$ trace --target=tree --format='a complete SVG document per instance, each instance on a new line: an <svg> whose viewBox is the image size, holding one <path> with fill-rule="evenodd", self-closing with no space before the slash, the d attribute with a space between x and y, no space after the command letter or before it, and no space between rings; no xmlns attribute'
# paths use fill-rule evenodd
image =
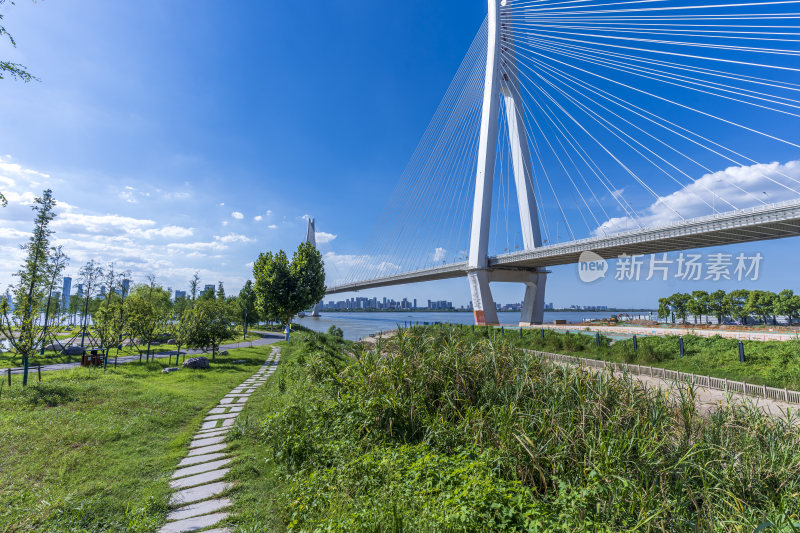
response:
<svg viewBox="0 0 800 533"><path fill-rule="evenodd" d="M324 297L326 291L324 265L321 255L310 243L301 243L290 264L285 253L281 250L274 254L270 252L260 254L253 268L258 308L267 316L277 318L286 327L286 340L289 340L291 318L299 312L313 305Z"/></svg>
<svg viewBox="0 0 800 533"><path fill-rule="evenodd" d="M199 274L196 272L193 277L190 281L190 288L191 300L194 301L196 300L199 286Z"/></svg>
<svg viewBox="0 0 800 533"><path fill-rule="evenodd" d="M55 216L54 209L56 203L52 196L52 190L44 190L42 197L37 197L32 208L36 216L33 233L28 242L21 247L26 254L25 261L16 275L18 282L11 292L14 306L13 312L8 296L0 300L0 310L3 318L0 322L0 331L10 343L12 347L22 359L23 367L23 385L27 385L29 359L38 349L44 341L44 329L40 324L45 295L49 285L50 274L53 266L50 262L52 251L49 244L52 233L48 226Z"/></svg>
<svg viewBox="0 0 800 533"><path fill-rule="evenodd" d="M188 347L206 350L210 348L212 352L213 361L220 346L223 341L235 338L235 330L231 318L230 308L226 301L213 298L200 298L192 307L188 309L184 317L186 321L186 338Z"/></svg>
<svg viewBox="0 0 800 533"><path fill-rule="evenodd" d="M691 293L692 300L690 302L690 311L694 317L695 324L697 321L697 317L700 316L700 322L702 322L703 317L709 313L710 303L710 296L706 291L698 290Z"/></svg>
<svg viewBox="0 0 800 533"><path fill-rule="evenodd" d="M68 262L68 258L63 252L62 248L59 246L52 249L48 267L48 274L49 280L47 294L47 302L45 306L44 326L43 335L46 340L51 315L57 318L58 308L59 310L58 299L57 293L53 303L53 294L56 287L56 282L61 275ZM45 342L43 342L39 352L44 355L44 346Z"/></svg>
<svg viewBox="0 0 800 533"><path fill-rule="evenodd" d="M800 295L795 295L792 290L787 289L780 292L776 297L774 305L775 314L787 317L790 327L793 323L793 318L797 315L800 310Z"/></svg>
<svg viewBox="0 0 800 533"><path fill-rule="evenodd" d="M83 292L78 295L82 297L81 325L81 348L84 348L85 339L90 313L90 303L104 272L102 266L94 260L89 260L79 272L79 281L83 288Z"/></svg>
<svg viewBox="0 0 800 533"><path fill-rule="evenodd" d="M132 342L138 345L146 345L146 357L149 362L151 344L158 336L166 332L166 327L171 318L172 309L169 292L157 284L154 276L148 276L148 284L137 285L125 299L124 310L126 321L126 332ZM142 351L140 346L139 351L141 357Z"/></svg>
<svg viewBox="0 0 800 533"><path fill-rule="evenodd" d="M723 323L724 316L728 314L730 310L726 296L727 296L725 290L717 290L710 294L708 298L708 313L714 315L717 319L719 324Z"/></svg>
<svg viewBox="0 0 800 533"><path fill-rule="evenodd" d="M223 283L222 281L219 281L217 290L216 294L216 298L220 300L225 300L226 297L224 288Z"/></svg>
<svg viewBox="0 0 800 533"><path fill-rule="evenodd" d="M258 314L256 306L256 300L257 298L252 286L252 282L248 280L240 292L236 300L237 307L242 318L243 330L243 338L246 338L247 333L247 329L250 324L256 324L258 320Z"/></svg>
<svg viewBox="0 0 800 533"><path fill-rule="evenodd" d="M747 319L750 314L746 308L746 302L750 291L744 289L740 289L730 292L726 297L726 304L731 314L742 321L742 324L747 324Z"/></svg>
<svg viewBox="0 0 800 533"><path fill-rule="evenodd" d="M750 292L745 302L745 309L748 314L754 314L758 316L762 319L762 323L766 326L768 317L774 315L774 306L777 296L775 293L768 291L755 290Z"/></svg>
<svg viewBox="0 0 800 533"><path fill-rule="evenodd" d="M670 303L670 297L659 298L658 317L664 319L669 319L672 314L672 309Z"/></svg>
<svg viewBox="0 0 800 533"><path fill-rule="evenodd" d="M27 83L33 80L39 81L38 79L29 73L23 65L6 61L0 60L0 79L4 79L6 74L10 75L12 78L21 80ZM0 37L6 36L12 47L16 47L16 42L12 35L10 34L2 24L2 22L4 15L0 14ZM0 0L0 5L2 5L7 0ZM12 6L14 4L13 0L9 2Z"/></svg>
<svg viewBox="0 0 800 533"><path fill-rule="evenodd" d="M692 295L685 293L675 293L670 298L670 303L676 317L680 318L683 324L686 324L688 313L689 302L692 301Z"/></svg>

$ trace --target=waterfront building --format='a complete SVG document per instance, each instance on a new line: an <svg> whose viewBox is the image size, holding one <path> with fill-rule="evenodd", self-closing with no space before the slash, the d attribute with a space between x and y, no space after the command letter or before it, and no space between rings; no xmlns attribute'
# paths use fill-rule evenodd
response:
<svg viewBox="0 0 800 533"><path fill-rule="evenodd" d="M70 296L72 279L71 277L63 277L62 293L61 300L62 308L66 309L69 304L69 300Z"/></svg>

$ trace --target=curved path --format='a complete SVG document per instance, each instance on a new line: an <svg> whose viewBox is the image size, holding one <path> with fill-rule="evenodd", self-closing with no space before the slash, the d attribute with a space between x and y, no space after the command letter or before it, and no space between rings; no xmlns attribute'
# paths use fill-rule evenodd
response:
<svg viewBox="0 0 800 533"><path fill-rule="evenodd" d="M217 406L210 410L190 444L186 457L178 464L178 469L172 474L171 488L175 491L170 501L171 510L167 517L167 522L158 533L179 533L191 531L203 531L221 533L230 531L226 529L211 529L229 516L228 510L232 504L231 500L221 496L233 486L224 480L228 474L231 459L227 456L225 438L250 396L275 370L280 358L281 348L273 347L269 358L255 374L222 398Z"/></svg>
<svg viewBox="0 0 800 533"><path fill-rule="evenodd" d="M269 345L284 340L284 335L281 333L257 332L263 337L252 341L242 341L219 346L219 351L247 347ZM46 365L41 365L41 372L65 370L80 367L80 361L68 363L58 363ZM129 355L117 357L117 364L123 364L140 361L140 355ZM161 359L171 357L175 355L175 351L161 352L149 355L152 358ZM187 350L180 353L190 355L203 355L208 353L200 350ZM23 368L11 368L11 374L19 374L23 373ZM29 367L29 372L36 372L39 365ZM109 364L112 364L113 360L109 355ZM5 373L8 369L0 369L0 372Z"/></svg>

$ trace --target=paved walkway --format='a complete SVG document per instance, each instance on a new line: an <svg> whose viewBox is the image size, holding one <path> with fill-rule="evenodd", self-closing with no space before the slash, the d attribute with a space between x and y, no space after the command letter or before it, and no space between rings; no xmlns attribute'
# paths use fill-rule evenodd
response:
<svg viewBox="0 0 800 533"><path fill-rule="evenodd" d="M232 504L231 500L221 495L233 486L224 480L229 471L228 467L231 460L226 453L225 437L250 396L274 371L280 359L280 348L273 347L270 357L256 373L220 400L219 404L210 411L190 444L188 453L172 476L171 486L175 491L170 501L171 510L167 517L167 523L161 528L160 533L178 533L192 531L204 531L208 533L227 533L229 529L213 527L229 516L228 510Z"/></svg>
<svg viewBox="0 0 800 533"><path fill-rule="evenodd" d="M284 340L284 335L279 333L259 332L263 337L252 341L241 341L237 343L233 343L221 345L219 351L230 350L245 347L260 346L272 344ZM80 360L69 363L60 363L41 366L42 372L65 370L80 367ZM141 357L138 355L121 356L117 358L117 364L123 364L140 361ZM176 351L170 351L168 352L161 352L149 355L152 358L161 359L175 356ZM205 355L209 352L204 352L200 350L187 350L181 352L181 354L192 355ZM23 373L23 369L14 367L11 371L12 374L19 374ZM36 373L38 365L29 367L29 372ZM109 366L114 364L113 356L109 356ZM0 369L0 372L5 373L7 369ZM74 356L79 359L80 356Z"/></svg>

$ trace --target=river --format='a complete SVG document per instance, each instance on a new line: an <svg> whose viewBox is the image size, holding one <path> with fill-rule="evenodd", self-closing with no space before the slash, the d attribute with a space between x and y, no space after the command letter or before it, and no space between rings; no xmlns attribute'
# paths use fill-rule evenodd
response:
<svg viewBox="0 0 800 533"><path fill-rule="evenodd" d="M327 313L323 312L320 318L312 318L308 317L295 319L295 323L316 331L326 332L331 326L335 325L343 330L346 339L353 340L358 340L371 334L394 329L399 325L414 323L433 323L474 324L473 313L463 312L331 312ZM545 323L551 323L555 320L565 320L569 323L582 323L585 319L606 318L620 312L602 311L597 312L587 311L571 311L569 312L545 312L544 319ZM515 325L519 323L520 312L499 312L499 319L502 324ZM629 311L630 315L635 317L639 316L648 317L647 312Z"/></svg>

